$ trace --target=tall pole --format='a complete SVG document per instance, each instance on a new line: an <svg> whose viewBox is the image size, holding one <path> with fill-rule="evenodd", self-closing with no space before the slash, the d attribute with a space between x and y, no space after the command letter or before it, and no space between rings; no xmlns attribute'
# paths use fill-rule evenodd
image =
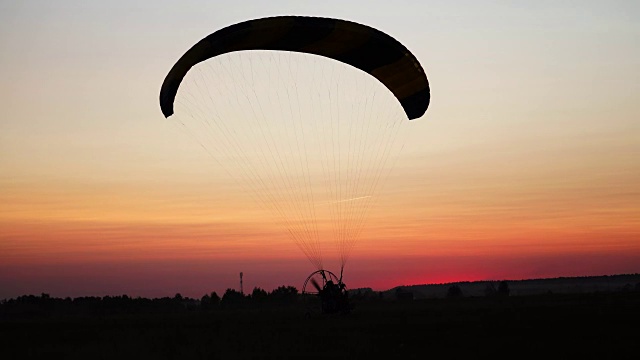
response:
<svg viewBox="0 0 640 360"><path fill-rule="evenodd" d="M240 291L242 295L244 295L243 290L243 272L240 272Z"/></svg>

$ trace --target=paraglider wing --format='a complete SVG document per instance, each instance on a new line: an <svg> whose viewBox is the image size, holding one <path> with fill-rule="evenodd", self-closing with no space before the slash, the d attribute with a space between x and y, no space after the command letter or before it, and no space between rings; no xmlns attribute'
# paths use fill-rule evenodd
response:
<svg viewBox="0 0 640 360"><path fill-rule="evenodd" d="M270 50L300 52L328 57L355 67L373 76L386 86L398 100L410 120L420 117L426 112L430 99L429 84L425 73L417 59L400 43L388 35L371 27L348 21L326 18L287 16L282 16L251 20L232 25L215 32L198 42L182 56L169 72L161 87L160 100L161 110L166 118L173 114L173 104L180 84L187 73L194 65L213 57L227 53L246 50Z"/></svg>

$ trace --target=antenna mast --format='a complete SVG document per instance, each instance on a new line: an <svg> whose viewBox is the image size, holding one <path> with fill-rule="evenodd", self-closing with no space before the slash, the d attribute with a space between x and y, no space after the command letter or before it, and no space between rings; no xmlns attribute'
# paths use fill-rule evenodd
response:
<svg viewBox="0 0 640 360"><path fill-rule="evenodd" d="M242 295L244 295L243 290L243 272L240 272L240 291Z"/></svg>

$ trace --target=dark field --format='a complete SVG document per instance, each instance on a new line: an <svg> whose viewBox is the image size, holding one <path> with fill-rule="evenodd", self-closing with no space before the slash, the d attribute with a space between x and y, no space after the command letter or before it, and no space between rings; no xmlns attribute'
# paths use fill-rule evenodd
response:
<svg viewBox="0 0 640 360"><path fill-rule="evenodd" d="M304 306L205 311L195 310L165 314L140 314L7 317L3 318L0 327L3 359L38 358L99 359L147 358L152 359L234 359L275 358L379 359L418 358L427 359L436 357L459 358L471 356L486 358L593 358L604 359L639 358L640 292L626 292L583 294L553 294L497 298L473 297L405 301L385 301L377 300L358 303L350 315L322 315L315 313L308 317Z"/></svg>

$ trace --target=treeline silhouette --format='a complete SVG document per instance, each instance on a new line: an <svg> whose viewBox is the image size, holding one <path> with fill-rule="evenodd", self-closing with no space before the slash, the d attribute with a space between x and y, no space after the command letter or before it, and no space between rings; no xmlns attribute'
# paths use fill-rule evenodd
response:
<svg viewBox="0 0 640 360"><path fill-rule="evenodd" d="M179 292L172 297L151 298L137 297L131 297L127 295L111 296L93 296L57 298L45 293L39 295L25 295L10 299L0 300L0 319L13 319L40 318L70 316L101 316L131 314L163 314L205 311L220 311L238 309L265 309L291 306L317 297L313 294L301 294L295 286L280 286L269 292L256 286L250 294L244 294L234 289L229 288L220 296L215 291L198 298L183 297ZM350 290L350 300L356 302L373 302L382 300L382 292L376 292L368 288Z"/></svg>
<svg viewBox="0 0 640 360"><path fill-rule="evenodd" d="M151 298L131 297L127 295L99 297L95 296L56 298L44 293L40 295L25 295L10 299L0 300L0 320L66 317L103 316L129 314L162 314L216 311L239 309L267 309L277 307L285 307L308 302L306 301L317 296L310 294L301 294L295 286L280 286L270 292L256 286L251 293L245 294L229 287L220 297L215 291L198 298L183 297L179 292L172 297ZM417 300L412 286L400 286L386 292L374 291L370 288L353 289L348 291L349 301L353 304L373 303L390 301L397 302L404 302ZM481 298L509 298L512 292L507 281L492 282L486 284ZM445 299L457 299L476 296L466 294L459 282L447 285ZM620 288L612 288L609 293L633 293L640 294L640 282L634 286L629 283ZM550 290L544 294L553 295Z"/></svg>
<svg viewBox="0 0 640 360"><path fill-rule="evenodd" d="M179 313L193 311L212 311L228 309L268 307L288 306L299 301L301 295L296 287L290 286L281 286L269 292L257 287L249 294L244 294L234 289L227 289L221 297L215 291L198 298L183 297L179 292L172 297L151 298L137 297L131 297L127 295L98 297L94 296L57 298L43 292L40 296L33 295L26 295L0 301L0 318L6 319L31 317L35 318L76 315L81 316L101 316L115 314L138 314Z"/></svg>

